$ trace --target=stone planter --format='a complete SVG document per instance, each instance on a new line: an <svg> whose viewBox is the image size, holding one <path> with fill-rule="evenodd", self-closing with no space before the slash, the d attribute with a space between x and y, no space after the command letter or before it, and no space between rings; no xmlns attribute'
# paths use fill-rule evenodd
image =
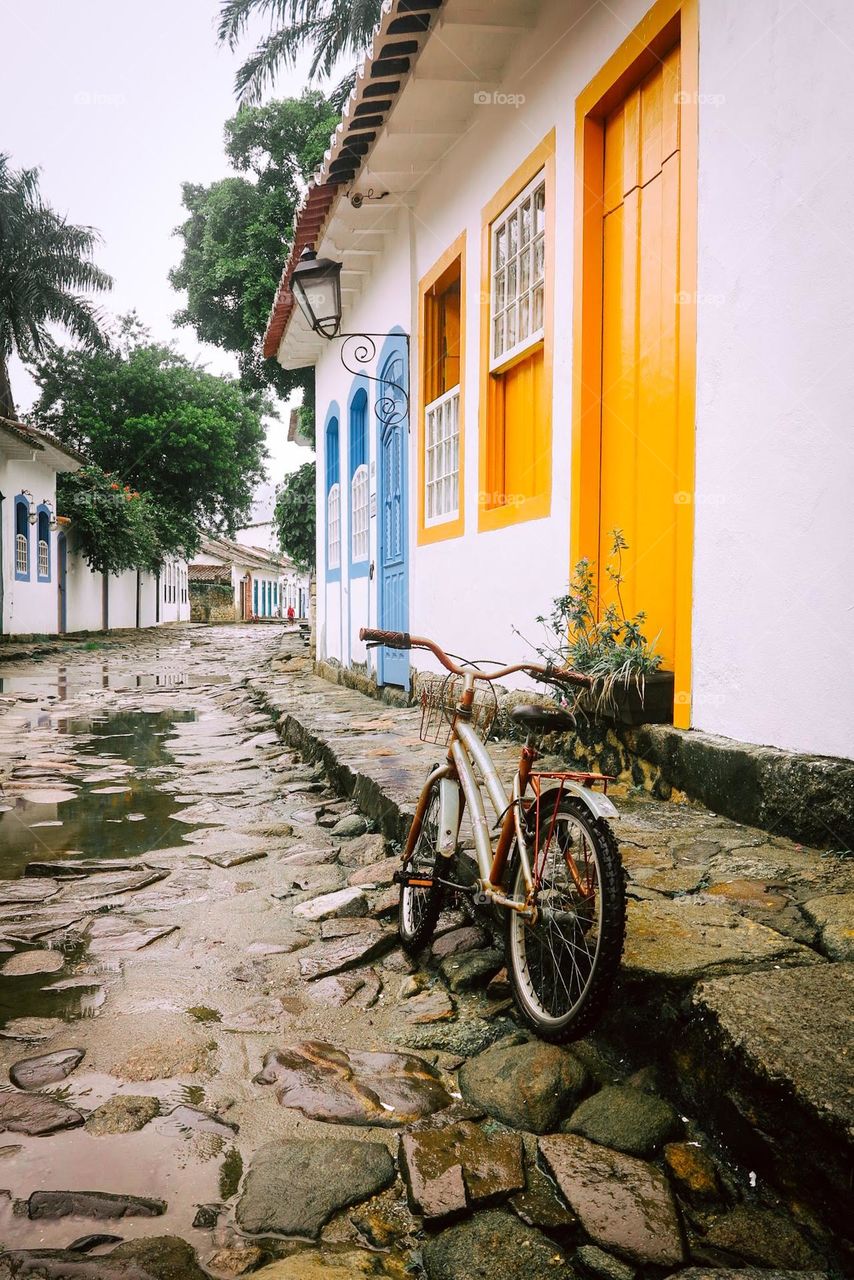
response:
<svg viewBox="0 0 854 1280"><path fill-rule="evenodd" d="M643 683L643 694L634 682L627 685L617 684L610 699L603 705L599 705L600 691L596 689L581 693L578 704L579 708L592 718L615 724L630 726L654 723L673 723L674 673L666 671L657 671L646 676Z"/></svg>

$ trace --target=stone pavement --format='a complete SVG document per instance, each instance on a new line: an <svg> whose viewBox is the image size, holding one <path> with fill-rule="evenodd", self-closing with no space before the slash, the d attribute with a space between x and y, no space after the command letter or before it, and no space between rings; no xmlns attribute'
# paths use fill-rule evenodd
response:
<svg viewBox="0 0 854 1280"><path fill-rule="evenodd" d="M10 1080L0 1096L0 1279L191 1280L256 1273L263 1280L603 1280L840 1278L852 1270L845 1223L831 1222L848 1149L838 1132L847 1108L844 1049L827 1038L847 966L838 956L847 936L838 911L848 867L689 807L617 795L632 899L625 979L603 1033L567 1050L541 1044L518 1029L489 927L449 910L429 953L410 964L395 945L394 843L435 749L418 743L416 712L392 710L314 678L293 641L263 628L177 628L0 664L0 1059Z"/></svg>
<svg viewBox="0 0 854 1280"><path fill-rule="evenodd" d="M628 880L628 928L622 982L603 1032L620 1049L651 1054L665 1042L679 1042L679 1060L665 1052L662 1063L685 1101L702 1108L719 1131L738 1135L746 1157L771 1174L778 1183L811 1181L816 1199L836 1222L846 1220L845 1202L854 1174L854 1068L850 1051L854 942L854 859L822 853L716 815L696 804L657 801L644 792L618 785L610 791L622 815L616 827ZM419 739L420 711L389 706L313 675L305 657L286 645L268 673L250 682L259 704L276 716L279 732L312 759L322 760L331 779L393 840L403 840L425 775L443 752ZM491 747L505 781L510 783L519 747L500 741ZM560 756L551 756L548 767L560 766Z"/></svg>

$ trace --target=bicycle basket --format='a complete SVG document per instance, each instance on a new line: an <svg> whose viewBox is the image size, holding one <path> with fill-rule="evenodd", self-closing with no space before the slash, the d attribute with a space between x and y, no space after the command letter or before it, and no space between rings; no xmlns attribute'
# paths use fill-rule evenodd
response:
<svg viewBox="0 0 854 1280"><path fill-rule="evenodd" d="M423 681L420 695L421 714L420 740L442 746L447 745L451 736L452 726L463 691L463 679L449 673L446 677L428 676ZM469 722L482 740L487 740L497 713L497 695L490 684L476 688Z"/></svg>

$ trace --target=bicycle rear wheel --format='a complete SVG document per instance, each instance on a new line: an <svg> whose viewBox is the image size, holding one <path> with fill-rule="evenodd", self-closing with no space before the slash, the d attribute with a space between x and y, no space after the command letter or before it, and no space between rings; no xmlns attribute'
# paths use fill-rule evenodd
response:
<svg viewBox="0 0 854 1280"><path fill-rule="evenodd" d="M403 876L425 880L425 885L402 883L399 902L398 919L399 936L403 950L412 956L423 949L433 936L444 901L444 892L438 878L440 871L447 870L447 861L438 852L439 815L440 811L440 786L437 780L431 787L427 804L412 854L403 869Z"/></svg>
<svg viewBox="0 0 854 1280"><path fill-rule="evenodd" d="M606 821L596 820L580 799L563 798L553 819L542 824L539 848L533 853L538 917L533 925L516 911L506 910L505 942L507 967L516 1004L524 1021L542 1038L556 1043L581 1038L590 1030L603 1011L620 963L625 933L625 895L623 871L617 843ZM510 867L511 894L517 901L524 901L527 891L518 857Z"/></svg>

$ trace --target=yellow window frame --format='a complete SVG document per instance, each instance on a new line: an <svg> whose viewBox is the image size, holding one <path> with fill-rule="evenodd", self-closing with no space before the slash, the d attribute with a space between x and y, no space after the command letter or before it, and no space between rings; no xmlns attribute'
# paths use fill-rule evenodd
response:
<svg viewBox="0 0 854 1280"><path fill-rule="evenodd" d="M490 531L550 515L552 480L552 431L555 208L555 132L553 128L501 186L482 210L481 284L478 531ZM488 498L498 426L497 393L500 378L515 361L490 372L490 353L492 224L542 170L545 180L545 244L544 335L541 341L543 362L544 411L537 423L538 447L544 459L542 491L501 505L491 505ZM539 344L533 344L517 360L528 358Z"/></svg>
<svg viewBox="0 0 854 1280"><path fill-rule="evenodd" d="M465 522L465 420L466 281L466 234L464 231L441 255L419 282L418 291L418 358L419 380L418 415L418 511L417 545L428 545L464 535ZM426 298L438 281L447 273L458 259L460 274L460 325L459 432L459 510L455 518L427 526L425 522L425 506L426 430L425 413L427 401L427 361Z"/></svg>

